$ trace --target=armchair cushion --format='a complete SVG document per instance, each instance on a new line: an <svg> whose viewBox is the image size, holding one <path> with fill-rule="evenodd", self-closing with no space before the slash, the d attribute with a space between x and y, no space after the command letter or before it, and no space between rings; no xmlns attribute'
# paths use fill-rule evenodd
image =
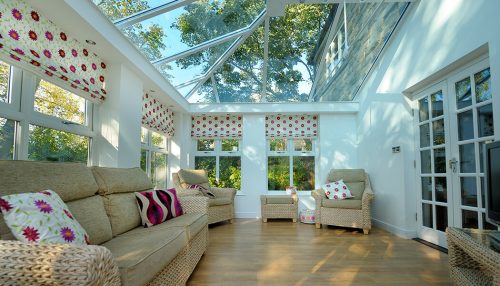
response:
<svg viewBox="0 0 500 286"><path fill-rule="evenodd" d="M343 179L343 181L347 183L354 182L364 182L365 180L365 173L364 169L332 169L329 174L328 179L330 182L335 181L342 179Z"/></svg>
<svg viewBox="0 0 500 286"><path fill-rule="evenodd" d="M360 182L347 182L345 183L349 189L352 195L353 195L353 199L360 200L361 200L362 197L365 190L365 184L364 180Z"/></svg>
<svg viewBox="0 0 500 286"><path fill-rule="evenodd" d="M215 206L228 205L232 203L232 199L228 197L216 197L218 198L210 199L208 200L209 206Z"/></svg>
<svg viewBox="0 0 500 286"><path fill-rule="evenodd" d="M353 209L358 209L360 210L362 205L362 201L360 200L355 199L337 200L323 199L322 202L322 207L331 208Z"/></svg>
<svg viewBox="0 0 500 286"><path fill-rule="evenodd" d="M207 174L205 170L182 169L181 169L180 169L177 174L179 178L180 183L183 188L189 188L189 185L200 185L204 187L209 190L210 190L210 186Z"/></svg>
<svg viewBox="0 0 500 286"><path fill-rule="evenodd" d="M353 197L350 190L347 185L342 181L344 180L340 180L334 182L328 183L322 186L328 199L339 200L348 199Z"/></svg>
<svg viewBox="0 0 500 286"><path fill-rule="evenodd" d="M267 195L266 198L266 203L269 204L293 204L294 202L293 198L290 196L282 196L276 195L278 196Z"/></svg>

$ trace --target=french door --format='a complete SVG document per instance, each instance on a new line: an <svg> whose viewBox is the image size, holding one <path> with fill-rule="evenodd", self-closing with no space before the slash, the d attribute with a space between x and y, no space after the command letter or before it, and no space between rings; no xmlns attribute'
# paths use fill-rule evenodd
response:
<svg viewBox="0 0 500 286"><path fill-rule="evenodd" d="M485 221L483 148L485 143L494 139L493 110L492 104L493 98L490 87L490 70L487 60L483 60L450 75L443 81L419 93L418 98L418 114L415 118L415 123L417 127L416 146L418 146L417 159L417 170L419 197L417 208L418 236L423 239L447 248L445 232L447 226L452 226L467 228L495 228Z"/></svg>

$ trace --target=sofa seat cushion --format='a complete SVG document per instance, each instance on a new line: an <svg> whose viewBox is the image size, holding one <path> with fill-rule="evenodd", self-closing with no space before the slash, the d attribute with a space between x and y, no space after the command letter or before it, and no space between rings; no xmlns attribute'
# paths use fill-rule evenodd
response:
<svg viewBox="0 0 500 286"><path fill-rule="evenodd" d="M354 199L336 200L332 200L324 198L323 200L322 198L322 207L331 208L356 209L361 209L361 200Z"/></svg>
<svg viewBox="0 0 500 286"><path fill-rule="evenodd" d="M122 284L124 286L135 285L145 285L152 280L154 276L165 268L188 243L186 232L181 228L172 228L167 230L151 227L153 228L142 228L143 231L133 231L124 233L110 240L102 245L110 250L119 268Z"/></svg>
<svg viewBox="0 0 500 286"><path fill-rule="evenodd" d="M134 229L126 233L129 234L141 233L144 235L146 234L148 229L154 231L167 231L172 228L186 229L188 238L190 240L196 236L203 228L208 222L208 217L206 214L194 213L190 213L188 214L184 214L180 216L166 221L158 225L153 226L148 228L140 227Z"/></svg>
<svg viewBox="0 0 500 286"><path fill-rule="evenodd" d="M232 203L232 202L231 198L227 197L216 197L218 198L210 199L208 200L209 204L209 206L217 206L228 205Z"/></svg>
<svg viewBox="0 0 500 286"><path fill-rule="evenodd" d="M267 195L266 198L266 203L269 204L293 204L294 202L292 197L291 196L275 195Z"/></svg>

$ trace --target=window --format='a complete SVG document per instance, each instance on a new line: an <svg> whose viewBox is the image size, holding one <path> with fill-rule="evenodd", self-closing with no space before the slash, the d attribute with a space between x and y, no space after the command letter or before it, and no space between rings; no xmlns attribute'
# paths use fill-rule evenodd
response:
<svg viewBox="0 0 500 286"><path fill-rule="evenodd" d="M88 159L89 141L88 137L78 135L45 127L34 125L30 125L29 128L30 134L29 139L28 156L28 160L54 161L67 162L81 162L86 163Z"/></svg>
<svg viewBox="0 0 500 286"><path fill-rule="evenodd" d="M142 145L140 166L148 175L150 177L153 184L157 189L166 189L167 185L168 150L167 140L166 136L143 127L141 128L141 141Z"/></svg>
<svg viewBox="0 0 500 286"><path fill-rule="evenodd" d="M287 186L293 185L299 190L305 191L314 189L315 185L315 167L316 155L314 141L310 139L270 139L268 142L268 191L285 190Z"/></svg>
<svg viewBox="0 0 500 286"><path fill-rule="evenodd" d="M14 155L15 125L14 121L3 118L0 117L0 160L12 160Z"/></svg>
<svg viewBox="0 0 500 286"><path fill-rule="evenodd" d="M9 102L9 93L10 73L10 66L0 61L0 102Z"/></svg>
<svg viewBox="0 0 500 286"><path fill-rule="evenodd" d="M207 171L210 185L225 188L235 188L239 190L241 187L241 162L240 141L237 139L198 139L195 144L196 146L194 162L195 169L202 169Z"/></svg>

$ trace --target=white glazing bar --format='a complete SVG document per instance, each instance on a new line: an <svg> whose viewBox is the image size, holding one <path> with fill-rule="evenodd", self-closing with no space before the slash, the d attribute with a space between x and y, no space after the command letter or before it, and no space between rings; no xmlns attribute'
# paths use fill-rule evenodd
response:
<svg viewBox="0 0 500 286"><path fill-rule="evenodd" d="M217 103L220 103L220 99L219 97L217 88L215 83L215 79L212 73L211 77L211 81L213 90L216 100Z"/></svg>
<svg viewBox="0 0 500 286"><path fill-rule="evenodd" d="M262 90L260 102L267 102L267 93L266 95L267 89L267 78L268 64L269 42L269 24L270 20L269 17L266 17L265 21L264 44L264 54L262 70Z"/></svg>

